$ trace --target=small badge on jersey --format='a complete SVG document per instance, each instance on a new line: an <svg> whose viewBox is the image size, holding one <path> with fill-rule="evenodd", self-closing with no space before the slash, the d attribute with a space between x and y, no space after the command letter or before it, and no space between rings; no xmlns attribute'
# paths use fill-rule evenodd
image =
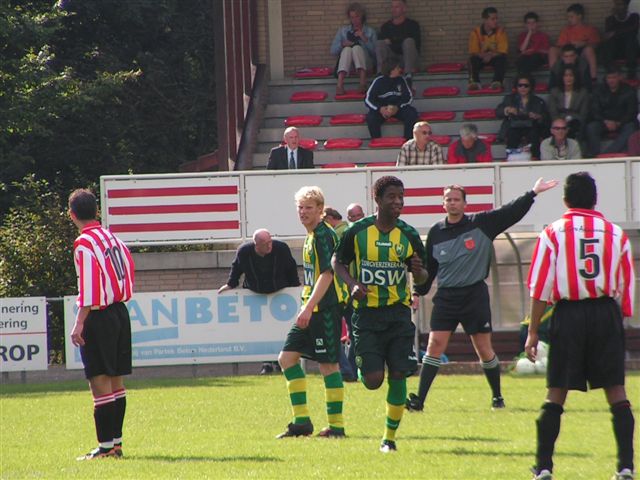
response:
<svg viewBox="0 0 640 480"><path fill-rule="evenodd" d="M405 252L405 246L401 244L394 244L394 250L398 258L402 258Z"/></svg>
<svg viewBox="0 0 640 480"><path fill-rule="evenodd" d="M469 237L464 239L464 243L465 247L469 250L473 250L475 247L475 240L471 237Z"/></svg>

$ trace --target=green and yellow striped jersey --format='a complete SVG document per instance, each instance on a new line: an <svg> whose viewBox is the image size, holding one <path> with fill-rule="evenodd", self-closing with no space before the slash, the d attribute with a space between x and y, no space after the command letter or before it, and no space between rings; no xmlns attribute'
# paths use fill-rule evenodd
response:
<svg viewBox="0 0 640 480"><path fill-rule="evenodd" d="M329 270L333 273L331 263L331 259L338 243L338 238L334 230L326 222L321 222L312 232L307 234L303 248L304 285L301 296L303 304L306 304L312 293L315 284L322 273ZM346 289L340 287L336 276L334 275L333 283L315 308L314 312L325 309L338 303L346 301L343 293Z"/></svg>
<svg viewBox="0 0 640 480"><path fill-rule="evenodd" d="M348 265L354 260L356 272L355 279L366 286L368 290L366 298L360 301L354 300L354 308L390 306L399 302L409 306L411 302L411 293L407 276L410 256L416 253L426 265L426 253L424 246L416 229L401 220L397 221L396 227L387 233L381 232L375 224L376 216L372 215L364 218L354 224L344 233L337 252L337 260L344 265Z"/></svg>

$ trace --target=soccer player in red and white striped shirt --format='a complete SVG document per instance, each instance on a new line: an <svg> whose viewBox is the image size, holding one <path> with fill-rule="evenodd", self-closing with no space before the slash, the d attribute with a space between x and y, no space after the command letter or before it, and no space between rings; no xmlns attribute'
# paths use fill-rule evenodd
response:
<svg viewBox="0 0 640 480"><path fill-rule="evenodd" d="M125 304L132 296L134 280L134 263L128 248L108 230L103 228L97 220L97 201L92 192L79 188L69 196L69 215L81 233L74 243L74 259L78 280L77 316L71 335L73 345L79 346L85 372L94 400L94 418L99 446L77 460L87 460L104 457L122 457L122 428L126 406L126 398L123 376L132 373L130 318Z"/></svg>
<svg viewBox="0 0 640 480"><path fill-rule="evenodd" d="M601 213L594 210L597 199L596 182L586 171L568 175L564 188L564 201L569 210L561 218L550 225L540 234L533 256L528 280L531 298L531 322L525 348L528 358L534 362L537 353L538 327L548 302L556 305L550 323L550 346L547 370L547 397L537 421L537 448L534 474L536 479L550 479L553 466L552 456L560 427L560 420L568 390L586 391L587 387L604 389L610 408L618 452L617 473L612 478L622 480L633 479L633 444L634 418L625 389L623 317L632 317L635 279L629 238L620 227L606 220Z"/></svg>

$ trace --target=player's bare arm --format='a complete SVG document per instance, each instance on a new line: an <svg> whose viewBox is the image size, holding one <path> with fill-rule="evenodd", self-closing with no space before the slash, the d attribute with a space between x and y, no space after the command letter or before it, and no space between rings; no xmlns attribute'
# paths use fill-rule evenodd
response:
<svg viewBox="0 0 640 480"><path fill-rule="evenodd" d="M84 346L85 342L82 336L82 334L84 327L84 323L90 311L90 307L81 307L78 311L75 323L70 336L72 341L73 345L78 346Z"/></svg>
<svg viewBox="0 0 640 480"><path fill-rule="evenodd" d="M538 335L538 329L540 325L541 319L545 311L547 304L546 302L532 298L531 301L531 310L530 315L531 319L528 331L527 339L525 345L525 352L528 359L534 363L537 355Z"/></svg>
<svg viewBox="0 0 640 480"><path fill-rule="evenodd" d="M326 270L320 274L315 284L311 294L306 304L303 305L299 314L296 320L296 325L301 328L307 328L309 324L313 311L325 294L333 281L333 270Z"/></svg>

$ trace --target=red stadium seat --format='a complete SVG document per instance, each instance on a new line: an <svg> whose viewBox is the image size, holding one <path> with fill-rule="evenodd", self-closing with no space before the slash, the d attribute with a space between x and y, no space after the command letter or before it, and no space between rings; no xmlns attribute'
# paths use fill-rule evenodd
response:
<svg viewBox="0 0 640 480"><path fill-rule="evenodd" d="M341 125L360 124L364 124L366 119L366 114L338 114L333 116L332 116L329 122L330 125Z"/></svg>
<svg viewBox="0 0 640 480"><path fill-rule="evenodd" d="M485 108L479 109L468 110L464 112L463 117L464 120L472 120L491 119L495 119L496 117L495 109L489 108Z"/></svg>
<svg viewBox="0 0 640 480"><path fill-rule="evenodd" d="M419 119L422 121L449 121L455 119L456 113L453 111L432 111L430 112L423 112L419 114Z"/></svg>
<svg viewBox="0 0 640 480"><path fill-rule="evenodd" d="M459 72L463 70L465 66L463 63L452 62L448 63L441 63L433 64L427 67L426 71L431 74L438 73L452 73Z"/></svg>
<svg viewBox="0 0 640 480"><path fill-rule="evenodd" d="M365 94L357 91L358 90L350 90L344 92L346 93L342 94L336 94L335 96L335 100L362 100L365 98Z"/></svg>
<svg viewBox="0 0 640 480"><path fill-rule="evenodd" d="M289 101L296 102L313 102L324 101L328 96L327 92L323 91L300 91L292 94Z"/></svg>
<svg viewBox="0 0 640 480"><path fill-rule="evenodd" d="M367 163L365 167L387 167L396 166L396 162L394 161L386 161L382 162Z"/></svg>
<svg viewBox="0 0 640 480"><path fill-rule="evenodd" d="M362 139L356 138L333 138L325 141L324 148L329 150L334 149L356 149L360 148L363 142Z"/></svg>
<svg viewBox="0 0 640 480"><path fill-rule="evenodd" d="M495 143L497 139L497 135L495 134L479 134L478 137L479 138L486 143L489 144Z"/></svg>
<svg viewBox="0 0 640 480"><path fill-rule="evenodd" d="M622 81L630 86L637 89L640 84L640 80L638 79L623 79Z"/></svg>
<svg viewBox="0 0 640 480"><path fill-rule="evenodd" d="M546 93L550 90L549 89L548 83L544 82L537 82L534 88L534 92L537 93Z"/></svg>
<svg viewBox="0 0 640 480"><path fill-rule="evenodd" d="M472 95L494 94L503 92L503 88L502 87L493 89L488 86L486 86L475 90L469 90L468 89L467 94Z"/></svg>
<svg viewBox="0 0 640 480"><path fill-rule="evenodd" d="M330 67L307 67L309 68L304 68L297 71L294 75L295 78L322 78L331 76L334 70Z"/></svg>
<svg viewBox="0 0 640 480"><path fill-rule="evenodd" d="M423 92L423 96L426 97L451 96L457 96L460 92L460 88L453 86L439 86L437 87L430 87L426 88Z"/></svg>
<svg viewBox="0 0 640 480"><path fill-rule="evenodd" d="M342 163L338 162L339 163L331 163L323 165L322 164L322 168L356 168L357 164L353 163L343 162Z"/></svg>
<svg viewBox="0 0 640 480"><path fill-rule="evenodd" d="M319 126L322 122L322 116L318 115L299 115L295 116L290 116L285 119L285 126Z"/></svg>
<svg viewBox="0 0 640 480"><path fill-rule="evenodd" d="M301 138L299 141L299 145L306 149L310 150L314 150L317 148L318 142L317 140L308 138Z"/></svg>
<svg viewBox="0 0 640 480"><path fill-rule="evenodd" d="M430 138L441 146L445 146L449 145L451 139L450 136L446 135L431 135L431 137Z"/></svg>
<svg viewBox="0 0 640 480"><path fill-rule="evenodd" d="M606 153L598 154L596 158L621 158L630 156L626 153L622 152L617 152L615 153Z"/></svg>
<svg viewBox="0 0 640 480"><path fill-rule="evenodd" d="M374 148L399 148L405 143L406 139L400 136L395 136L391 137L383 137L371 139L369 143L369 147Z"/></svg>

